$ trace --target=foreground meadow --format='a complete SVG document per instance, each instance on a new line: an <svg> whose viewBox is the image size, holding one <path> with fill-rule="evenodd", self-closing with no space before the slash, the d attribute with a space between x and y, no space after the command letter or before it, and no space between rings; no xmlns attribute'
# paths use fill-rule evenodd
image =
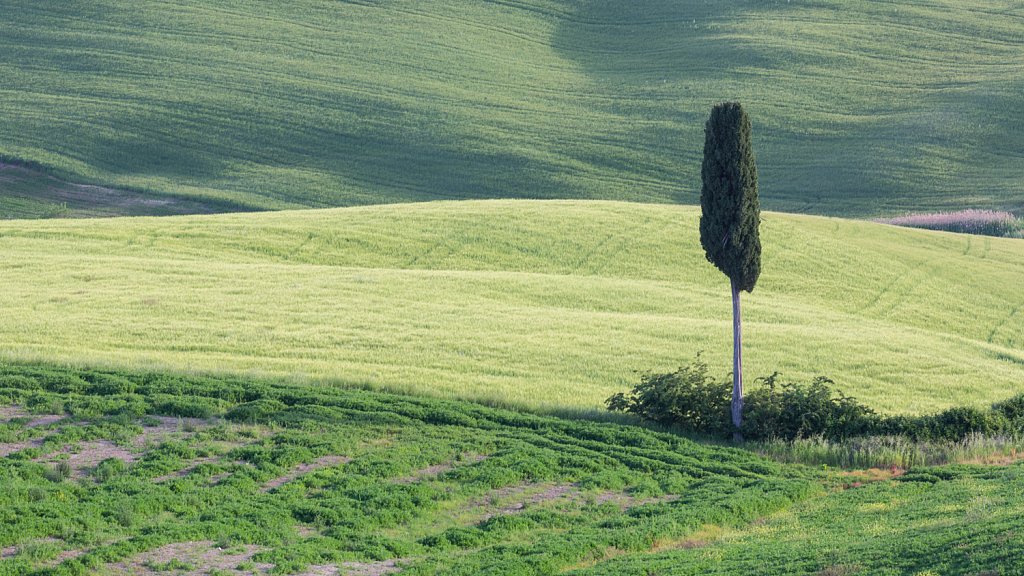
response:
<svg viewBox="0 0 1024 576"><path fill-rule="evenodd" d="M465 403L348 389L299 387L266 381L87 370L0 364L0 572L3 576L100 574L303 575L501 575L874 574L1020 574L1024 542L1018 527L1023 508L1020 464L987 468L971 466L835 473L768 461L743 450L700 445L684 438L635 427L524 414Z"/></svg>
<svg viewBox="0 0 1024 576"><path fill-rule="evenodd" d="M636 381L638 370L671 370L703 350L709 363L727 372L731 350L730 304L725 280L704 258L697 237L698 210L686 207L605 202L484 201L431 203L297 212L81 221L14 221L0 224L0 317L0 354L10 359L57 361L85 365L276 376L296 381L363 385L545 410L591 410ZM744 300L747 372L756 376L779 370L792 379L821 374L835 378L840 389L883 411L920 413L955 404L985 405L1024 390L1024 292L1024 241L903 229L865 222L766 213L763 217L764 273L756 291Z"/></svg>

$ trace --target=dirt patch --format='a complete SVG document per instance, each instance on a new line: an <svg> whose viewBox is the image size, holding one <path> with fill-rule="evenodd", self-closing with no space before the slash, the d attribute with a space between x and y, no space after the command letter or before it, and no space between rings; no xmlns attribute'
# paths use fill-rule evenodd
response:
<svg viewBox="0 0 1024 576"><path fill-rule="evenodd" d="M65 415L35 415L18 406L5 406L0 408L0 423L7 423L15 419L29 419L25 426L27 428L32 428L46 426L65 419Z"/></svg>
<svg viewBox="0 0 1024 576"><path fill-rule="evenodd" d="M43 563L41 567L46 568L53 568L67 561L82 556L88 551L84 549L74 549L72 550L65 550L61 552L53 559Z"/></svg>
<svg viewBox="0 0 1024 576"><path fill-rule="evenodd" d="M377 562L345 562L340 565L312 565L297 576L385 576L402 570L400 564L407 559L390 559Z"/></svg>
<svg viewBox="0 0 1024 576"><path fill-rule="evenodd" d="M530 484L522 484L497 489L480 498L472 500L466 505L466 510L479 513L471 515L478 517L481 522L498 515L513 514L521 512L529 506L558 501L568 502L576 500L583 501L583 494L575 484L556 484L552 485Z"/></svg>
<svg viewBox="0 0 1024 576"><path fill-rule="evenodd" d="M22 550L35 545L56 545L63 548L65 541L51 537L45 537L2 548L0 548L0 560L11 558L15 556ZM67 550L57 554L55 558L46 562L44 566L55 566L66 559L82 555L85 551L77 550Z"/></svg>
<svg viewBox="0 0 1024 576"><path fill-rule="evenodd" d="M137 555L131 559L108 566L108 572L117 575L152 575L172 573L178 575L204 575L214 570L218 570L234 575L258 575L267 574L274 565L262 563L252 563L252 557L263 549L257 546L251 545L238 546L227 549L218 548L212 541L200 541L169 544ZM238 570L239 564L251 563L248 569Z"/></svg>
<svg viewBox="0 0 1024 576"><path fill-rule="evenodd" d="M9 163L1 163L0 171L0 196L24 200L36 207L22 213L10 214L0 218L81 217L201 214L245 210L245 208L194 198L156 194L66 181L33 168Z"/></svg>
<svg viewBox="0 0 1024 576"><path fill-rule="evenodd" d="M205 457L194 460L186 467L180 470L153 479L153 482L158 483L177 478L182 478L187 476L198 467L203 464L213 463L217 461L217 457Z"/></svg>
<svg viewBox="0 0 1024 576"><path fill-rule="evenodd" d="M267 492L283 485L303 475L313 471L326 468L351 461L351 459L343 456L330 455L321 457L311 463L305 464L301 464L286 475L270 480L262 487L261 492Z"/></svg>
<svg viewBox="0 0 1024 576"><path fill-rule="evenodd" d="M13 419L18 418L30 417L31 415L23 409L17 406L0 406L0 423L6 423Z"/></svg>
<svg viewBox="0 0 1024 576"><path fill-rule="evenodd" d="M391 481L397 484L411 484L429 478L434 478L459 466L478 463L486 459L487 455L464 455L462 459L458 463L452 462L442 463L417 470L406 476L396 478Z"/></svg>
<svg viewBox="0 0 1024 576"><path fill-rule="evenodd" d="M34 460L43 463L56 463L61 455L67 455L66 460L72 469L72 478L81 478L86 476L88 472L105 460L113 458L121 460L129 464L136 461L137 456L126 449L106 440L96 440L82 443L76 451L67 446L59 452Z"/></svg>
<svg viewBox="0 0 1024 576"><path fill-rule="evenodd" d="M479 521L485 521L497 515L514 514L521 512L530 507L547 503L561 503L579 505L614 503L623 511L639 506L673 501L679 498L675 495L641 498L621 492L607 491L595 494L583 492L577 484L522 484L494 490L483 497L469 502L467 510L480 509Z"/></svg>
<svg viewBox="0 0 1024 576"><path fill-rule="evenodd" d="M41 438L38 438L25 441L8 443L0 443L0 457L4 457L28 448L37 448L43 445L44 440Z"/></svg>
<svg viewBox="0 0 1024 576"><path fill-rule="evenodd" d="M181 418L157 416L146 417L146 423L141 434L134 439L133 444L137 447L153 446L174 439L181 440L190 438L196 431L213 426L211 422L196 418Z"/></svg>

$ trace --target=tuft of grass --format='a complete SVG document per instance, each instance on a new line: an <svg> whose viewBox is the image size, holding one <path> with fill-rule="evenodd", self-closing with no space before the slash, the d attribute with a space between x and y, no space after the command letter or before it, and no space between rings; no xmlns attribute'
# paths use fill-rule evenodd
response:
<svg viewBox="0 0 1024 576"><path fill-rule="evenodd" d="M1011 464L1024 459L1024 438L1017 436L987 436L980 434L973 434L959 441L914 441L901 436L876 436L838 441L832 441L822 438L812 438L793 441L774 441L749 444L748 448L764 456L783 462L851 469L884 468L894 467L904 469L919 466L931 466L953 464Z"/></svg>

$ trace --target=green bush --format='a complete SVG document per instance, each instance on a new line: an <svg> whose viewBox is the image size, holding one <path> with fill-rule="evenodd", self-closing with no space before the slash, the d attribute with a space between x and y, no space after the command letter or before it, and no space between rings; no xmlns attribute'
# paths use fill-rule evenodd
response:
<svg viewBox="0 0 1024 576"><path fill-rule="evenodd" d="M777 439L792 440L819 436L831 439L840 439L865 435L871 432L878 419L873 410L833 388L834 382L824 377L818 377L806 385L790 382L778 383L779 374L775 373L760 380L763 385L753 390L745 397L743 426L742 430L744 437L752 439Z"/></svg>
<svg viewBox="0 0 1024 576"><path fill-rule="evenodd" d="M733 431L730 414L732 387L731 379L717 380L708 373L708 367L699 357L688 366L681 367L675 372L660 374L647 373L641 376L641 381L629 394L617 393L605 401L609 410L636 414L645 419L665 425L677 427L687 432L716 435L728 435Z"/></svg>
<svg viewBox="0 0 1024 576"><path fill-rule="evenodd" d="M779 373L758 380L761 384L745 396L743 436L752 440L784 439L791 440L816 436L838 439L871 433L879 419L870 408L834 389L832 381L821 376L809 383L779 382ZM682 431L726 437L733 433L730 412L732 385L731 378L714 379L708 372L708 366L698 358L694 362L671 373L642 375L640 384L627 394L619 393L605 401L610 410L636 414L643 419L678 428Z"/></svg>
<svg viewBox="0 0 1024 576"><path fill-rule="evenodd" d="M807 384L779 381L779 373L758 380L761 386L756 386L745 396L742 434L746 439L759 441L774 440L790 441L817 437L833 441L873 435L897 436L917 441L960 441L973 435L991 436L1024 432L1024 394L995 404L989 409L970 407L953 407L932 415L918 416L883 416L836 389L833 380L819 376ZM729 437L733 430L730 417L731 378L716 379L709 374L707 365L698 358L694 362L671 373L642 375L640 383L628 393L616 393L605 402L609 410L635 414L646 420L677 428L685 432Z"/></svg>

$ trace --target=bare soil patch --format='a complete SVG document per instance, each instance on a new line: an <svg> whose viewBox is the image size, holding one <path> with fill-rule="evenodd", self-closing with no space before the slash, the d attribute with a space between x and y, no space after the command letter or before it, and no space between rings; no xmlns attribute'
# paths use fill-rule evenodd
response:
<svg viewBox="0 0 1024 576"><path fill-rule="evenodd" d="M137 456L128 450L107 440L96 440L82 443L77 450L73 450L71 446L67 446L59 452L34 460L43 463L53 463L59 460L61 455L67 455L66 459L72 470L72 478L84 478L89 471L105 460L113 458L121 460L129 464L136 461Z"/></svg>
<svg viewBox="0 0 1024 576"><path fill-rule="evenodd" d="M0 409L0 423L7 423L15 419L26 418L30 420L24 426L28 428L32 428L46 426L65 419L65 415L35 415L30 413L23 408L16 406L2 406Z"/></svg>
<svg viewBox="0 0 1024 576"><path fill-rule="evenodd" d="M494 490L483 497L469 502L468 509L480 509L480 521L485 521L497 515L514 514L521 512L530 507L547 503L563 503L576 505L614 503L623 511L639 506L648 504L675 501L679 496L671 495L642 498L630 495L622 492L608 491L592 494L585 493L575 484L522 484Z"/></svg>
<svg viewBox="0 0 1024 576"><path fill-rule="evenodd" d="M400 563L406 559L390 559L376 562L344 562L340 566L331 564L327 565L313 565L297 576L383 576L397 572L401 569Z"/></svg>
<svg viewBox="0 0 1024 576"><path fill-rule="evenodd" d="M305 474L321 469L326 468L351 461L348 457L333 455L321 457L311 463L305 464L301 464L287 474L269 481L262 487L261 491L266 492L283 485Z"/></svg>
<svg viewBox="0 0 1024 576"><path fill-rule="evenodd" d="M244 562L251 562L252 557L263 549L257 546L251 545L238 546L227 549L219 549L212 541L199 541L169 544L137 555L131 559L107 566L109 573L117 575L154 575L171 573L181 575L198 576L207 574L213 570L219 570L234 575L246 575L251 576L267 574L274 565L255 562L249 570L238 570L238 566ZM175 569L172 573L164 569L172 561L183 563L191 568L185 569Z"/></svg>
<svg viewBox="0 0 1024 576"><path fill-rule="evenodd" d="M459 466L477 463L486 459L487 455L464 455L462 460L458 462L447 462L434 465L417 470L406 476L396 478L391 481L397 484L411 484L429 478L434 478Z"/></svg>
<svg viewBox="0 0 1024 576"><path fill-rule="evenodd" d="M0 443L0 457L4 457L28 448L35 448L40 447L43 443L45 439L39 438L29 440L7 443Z"/></svg>
<svg viewBox="0 0 1024 576"><path fill-rule="evenodd" d="M211 427L212 423L206 420L195 418L181 418L158 416L151 416L146 419L151 423L156 421L156 425L144 425L142 433L134 440L134 445L138 447L152 446L174 439L185 439L190 437L198 430Z"/></svg>

